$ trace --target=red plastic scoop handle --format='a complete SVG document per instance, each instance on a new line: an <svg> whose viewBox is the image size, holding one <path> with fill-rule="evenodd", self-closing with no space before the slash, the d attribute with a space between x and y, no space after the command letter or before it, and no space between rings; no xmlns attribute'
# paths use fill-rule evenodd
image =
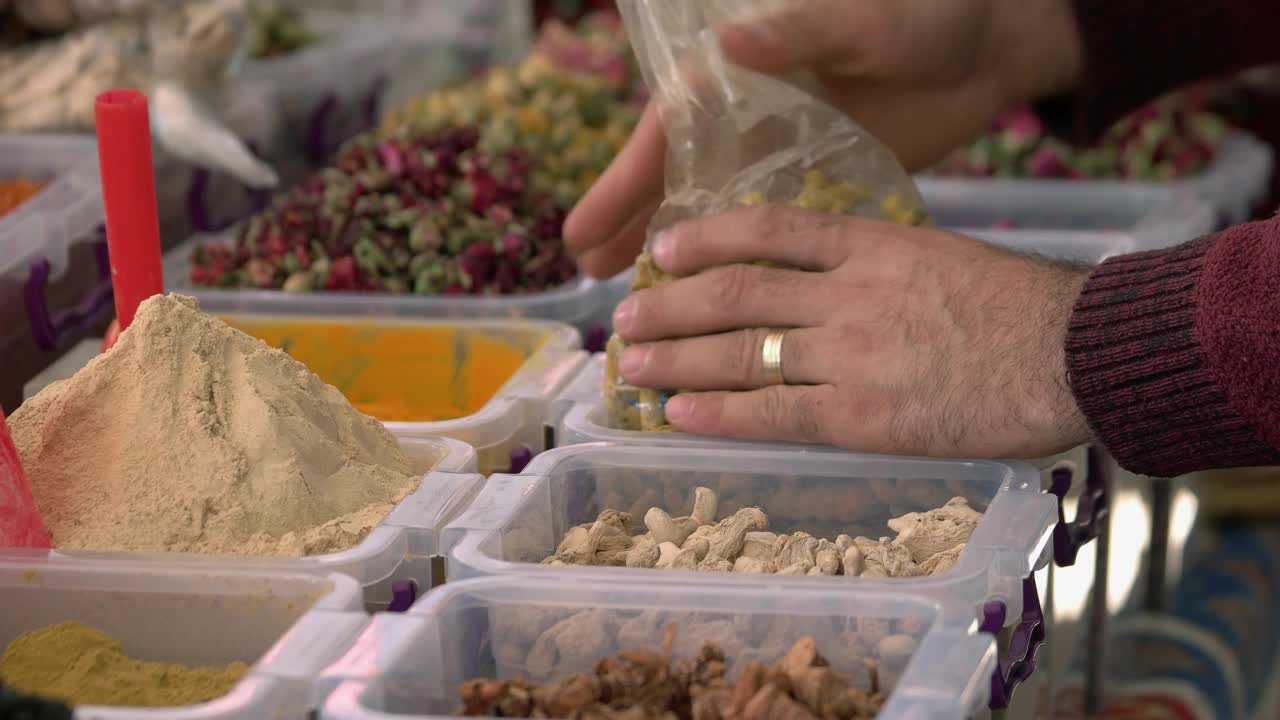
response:
<svg viewBox="0 0 1280 720"><path fill-rule="evenodd" d="M155 181L146 95L134 89L115 89L100 94L95 101L95 120L114 297L121 332L127 329L142 301L163 291L163 285Z"/></svg>
<svg viewBox="0 0 1280 720"><path fill-rule="evenodd" d="M5 422L3 410L0 408L0 547L15 548L49 548L51 544L50 534L42 519L27 481L20 459Z"/></svg>

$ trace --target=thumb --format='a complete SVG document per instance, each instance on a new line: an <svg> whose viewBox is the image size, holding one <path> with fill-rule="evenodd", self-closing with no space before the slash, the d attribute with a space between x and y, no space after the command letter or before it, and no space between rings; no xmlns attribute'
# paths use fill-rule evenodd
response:
<svg viewBox="0 0 1280 720"><path fill-rule="evenodd" d="M848 65L866 54L859 39L875 37L883 30L882 0L803 0L789 4L785 8L759 17L726 24L717 31L722 50L729 61L751 70L764 73L779 73L834 64Z"/></svg>

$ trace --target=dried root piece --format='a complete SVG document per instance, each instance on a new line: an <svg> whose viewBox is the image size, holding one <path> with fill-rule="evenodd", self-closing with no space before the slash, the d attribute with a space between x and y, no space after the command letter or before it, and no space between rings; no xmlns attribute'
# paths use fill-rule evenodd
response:
<svg viewBox="0 0 1280 720"><path fill-rule="evenodd" d="M726 655L715 643L686 647L688 657L673 662L672 655L677 649L675 626L666 627L660 654L647 649L625 649L613 657L599 657L587 673L571 674L556 682L541 685L522 678L513 680L473 679L461 685L462 716L601 718L645 720L649 718L692 718L696 720L815 720L829 718L840 720L870 720L884 705L873 660L867 660L871 685L866 688L853 686L849 677L835 671L819 652L813 636L800 639L771 667L758 662L747 663L734 683L726 677ZM647 639L652 637L657 625L645 624Z"/></svg>
<svg viewBox="0 0 1280 720"><path fill-rule="evenodd" d="M953 498L940 508L923 512L909 512L886 523L898 533L897 539L837 536L834 541L815 537L805 532L778 534L767 530L769 519L759 507L743 507L717 523L713 517L722 503L716 492L706 487L694 488L690 516L673 517L661 507L632 505L633 510L643 510L646 533L631 536L631 513L607 509L592 523L573 527L545 563L556 565L625 566L635 568L673 568L720 572L773 573L790 576L909 577L942 573L954 566L981 517L962 497ZM674 485L661 494L653 488L628 488L628 492L652 499L662 495L670 502L683 504L688 494Z"/></svg>
<svg viewBox="0 0 1280 720"><path fill-rule="evenodd" d="M914 562L921 563L939 553L952 549L956 546L967 542L981 518L981 514L971 508L965 498L955 497L942 507L922 513L910 513L888 521L888 526L899 534L895 542L909 549Z"/></svg>

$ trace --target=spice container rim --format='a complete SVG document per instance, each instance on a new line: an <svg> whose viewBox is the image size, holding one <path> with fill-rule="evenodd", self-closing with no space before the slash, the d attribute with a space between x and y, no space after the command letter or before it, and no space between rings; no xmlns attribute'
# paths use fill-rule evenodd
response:
<svg viewBox="0 0 1280 720"><path fill-rule="evenodd" d="M588 579L614 583L635 581L637 569L620 567L558 566L493 558L485 548L543 495L534 494L548 484L560 463L594 455L611 468L649 468L672 472L738 472L760 475L777 474L864 477L990 478L998 486L954 567L935 576L900 578L844 578L742 574L648 568L641 571L645 582L669 586L686 585L732 587L762 582L782 593L822 592L842 586L862 591L909 592L938 598L944 608L961 622L971 622L984 603L997 599L1009 607L1008 622L1016 622L1022 613L1022 580L1048 562L1050 541L1057 519L1057 498L1041 491L1040 472L1029 463L918 458L838 452L798 453L776 448L717 448L592 443L558 448L539 455L521 475L491 475L467 510L453 519L442 533L441 552L446 556L446 575L451 581L481 576L556 578L569 584Z"/></svg>
<svg viewBox="0 0 1280 720"><path fill-rule="evenodd" d="M440 438L424 439L396 438L407 455L444 445L453 462L461 463L457 470L449 472L434 469L444 458L437 460L433 469L419 473L420 479L414 490L397 502L369 533L356 545L338 552L298 557L172 552L51 549L50 555L70 561L117 564L144 567L156 565L213 571L231 569L319 574L341 573L351 577L366 591L393 576L409 556L427 556L435 553L442 530L453 517L465 510L480 488L484 478L476 472L476 457L473 449L459 450L465 443Z"/></svg>
<svg viewBox="0 0 1280 720"><path fill-rule="evenodd" d="M75 708L76 718L99 720L129 720L142 716L159 720L254 720L267 716L288 717L294 708L306 706L314 683L326 666L344 655L368 623L368 616L360 611L360 589L353 579L340 574L261 573L232 568L197 570L175 566L146 566L86 562L49 557L37 559L32 551L0 550L0 587L11 584L10 579L51 592L105 591L122 593L126 598L156 591L175 596L277 598L280 587L329 585L306 609L302 610L253 662L248 672L225 695L204 703L163 708L143 708L127 706L82 705ZM296 717L302 718L306 711L298 710ZM220 585L231 580L233 588Z"/></svg>
<svg viewBox="0 0 1280 720"><path fill-rule="evenodd" d="M908 593L884 593L853 590L782 597L767 587L732 588L714 595L696 587L664 587L632 582L610 583L591 581L571 584L543 579L492 577L451 582L416 602L405 614L376 616L351 646L350 651L326 670L316 687L316 703L324 720L384 719L394 716L366 707L367 696L381 695L393 672L442 680L441 668L405 667L413 661L405 656L416 643L442 642L449 612L461 604L464 608L500 605L619 610L703 611L754 617L857 617L869 614L888 618L929 617L919 645L878 717L882 720L897 718L966 718L987 705L990 677L998 662L993 638L976 633L974 627L948 624L937 602ZM399 717L435 718L444 716L395 714Z"/></svg>
<svg viewBox="0 0 1280 720"><path fill-rule="evenodd" d="M47 183L41 190L0 219L0 276L16 272L25 273L32 260L39 256L47 258L54 280L67 270L69 247L78 242L91 241L93 229L103 218L102 198L97 173L97 146L94 140L85 136L65 134L30 134L0 133L0 178L8 179L10 163L18 165L16 175L40 169L53 176L39 179Z"/></svg>
<svg viewBox="0 0 1280 720"><path fill-rule="evenodd" d="M959 193L966 189L1007 195L1016 201L1052 193L1059 203L1068 203L1075 197L1092 192L1121 193L1131 191L1171 194L1180 190L1191 190L1211 204L1218 215L1229 225L1247 221L1252 207L1265 199L1275 160L1275 151L1250 133L1238 130L1228 132L1214 160L1206 170L1198 175L1163 183L1120 180L1083 180L1028 178L974 178L919 175L913 178L924 193L933 192Z"/></svg>
<svg viewBox="0 0 1280 720"><path fill-rule="evenodd" d="M269 289L225 289L194 286L186 279L191 257L197 243L211 239L226 239L226 233L218 235L198 235L164 255L163 264L167 290L196 297L206 311L216 313L237 312L291 316L333 315L375 317L420 316L415 313L440 313L429 319L516 319L559 322L572 324L586 320L601 306L621 299L629 291L630 278L628 273L608 280L596 280L581 274L567 283L539 293L492 296L469 296L419 295L366 292L309 291L301 294Z"/></svg>

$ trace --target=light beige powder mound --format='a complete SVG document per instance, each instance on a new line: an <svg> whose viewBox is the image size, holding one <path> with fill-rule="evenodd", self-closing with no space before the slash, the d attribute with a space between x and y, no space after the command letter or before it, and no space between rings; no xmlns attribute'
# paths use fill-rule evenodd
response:
<svg viewBox="0 0 1280 720"><path fill-rule="evenodd" d="M8 422L56 546L75 549L194 552L299 556L343 550L357 544L417 482L393 437L379 422L356 411L341 393L288 356L200 311L195 299L169 294L148 299L112 350L94 359L71 379L53 384L22 405Z"/></svg>

